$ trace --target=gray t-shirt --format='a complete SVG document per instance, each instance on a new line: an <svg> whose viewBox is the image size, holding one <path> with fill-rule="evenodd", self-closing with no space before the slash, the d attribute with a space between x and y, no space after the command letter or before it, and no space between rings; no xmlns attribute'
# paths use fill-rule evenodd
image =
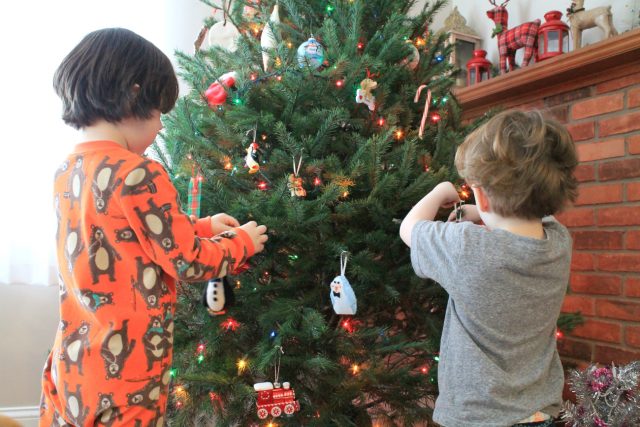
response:
<svg viewBox="0 0 640 427"><path fill-rule="evenodd" d="M447 427L500 427L509 426L540 411L556 417L561 409L564 374L556 346L556 325L569 277L572 244L570 235L566 228L551 217L543 218L545 239L528 238L498 229L493 230L467 222L461 223L422 221L412 229L411 260L417 276L434 279L445 288L449 296L441 342L438 372L439 392L433 420Z"/></svg>

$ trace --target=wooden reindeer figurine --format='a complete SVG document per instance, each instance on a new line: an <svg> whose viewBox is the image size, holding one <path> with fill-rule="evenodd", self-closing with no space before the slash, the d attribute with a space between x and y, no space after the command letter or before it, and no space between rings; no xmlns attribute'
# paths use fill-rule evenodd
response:
<svg viewBox="0 0 640 427"><path fill-rule="evenodd" d="M570 25L571 36L573 40L573 50L579 49L582 44L582 30L597 27L604 31L604 39L611 37L609 36L617 35L617 31L614 26L612 20L611 6L605 6L594 8L589 10L585 10L584 5L584 0L576 0L571 2L571 7L567 9L567 15Z"/></svg>
<svg viewBox="0 0 640 427"><path fill-rule="evenodd" d="M492 37L498 35L498 43L500 62L500 68L501 74L507 73L507 59L509 63L509 71L514 70L517 66L515 62L515 55L517 50L524 47L525 51L522 63L522 66L528 66L536 51L538 29L541 22L539 19L530 22L526 22L518 26L511 29L507 29L508 23L508 13L505 7L510 0L503 1L499 7L494 0L489 1L495 7L487 12L487 16L495 22L496 26L493 31Z"/></svg>

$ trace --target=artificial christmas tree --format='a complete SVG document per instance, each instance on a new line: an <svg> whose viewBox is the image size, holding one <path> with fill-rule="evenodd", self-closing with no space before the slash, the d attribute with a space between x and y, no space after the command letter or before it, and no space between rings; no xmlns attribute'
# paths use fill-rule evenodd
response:
<svg viewBox="0 0 640 427"><path fill-rule="evenodd" d="M239 31L234 53L215 45L204 49L197 45L195 54L178 53L183 77L193 88L164 120L163 147L155 150L185 196L193 171L201 175L200 207L203 215L226 212L242 221L255 220L269 227L269 241L264 252L253 258L245 272L231 272L227 278L235 293L235 304L214 316L201 302L206 284L180 286L176 323L171 416L174 425L216 425L365 426L377 421L408 425L429 418L437 389L436 379L439 341L446 296L437 284L416 278L411 267L408 250L398 237L399 222L415 202L442 180L457 180L452 164L455 148L469 130L461 126L455 102L450 93L455 76L447 59L451 48L444 45L446 34L434 36L427 27L445 0L434 1L413 18L406 16L415 2L403 0L267 0L215 5ZM331 302L346 295L343 280L338 288L332 282L347 276L350 315L337 315ZM226 93L212 101L206 90L212 86ZM419 98L418 89L428 92L426 106ZM408 66L417 51L419 63ZM204 300L216 297L210 288ZM246 6L259 11L248 15Z"/></svg>

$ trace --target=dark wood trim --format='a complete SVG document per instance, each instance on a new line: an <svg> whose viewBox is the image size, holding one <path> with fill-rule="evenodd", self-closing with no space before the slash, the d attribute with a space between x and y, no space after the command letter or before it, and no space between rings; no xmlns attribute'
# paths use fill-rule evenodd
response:
<svg viewBox="0 0 640 427"><path fill-rule="evenodd" d="M470 87L459 88L453 91L463 110L463 117L467 119L479 116L491 108L501 106L506 108L544 98L550 95L583 87L631 74L640 71L640 28L639 28L565 54L508 73Z"/></svg>

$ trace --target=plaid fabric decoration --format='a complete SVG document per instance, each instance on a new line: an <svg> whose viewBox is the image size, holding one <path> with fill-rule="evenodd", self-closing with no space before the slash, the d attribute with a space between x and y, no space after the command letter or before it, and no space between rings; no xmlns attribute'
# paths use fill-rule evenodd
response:
<svg viewBox="0 0 640 427"><path fill-rule="evenodd" d="M522 62L522 66L527 66L537 52L537 36L541 21L538 19L530 22L526 22L516 27L507 30L508 22L508 13L505 7L497 7L492 10L487 12L488 17L493 20L501 31L498 34L498 42L501 74L507 73L507 60L509 63L509 70L514 70L517 66L515 62L515 55L517 50L524 47L525 50Z"/></svg>
<svg viewBox="0 0 640 427"><path fill-rule="evenodd" d="M197 174L191 177L188 188L188 213L190 216L192 215L199 219L200 215L200 209L202 186L203 176L198 172Z"/></svg>

